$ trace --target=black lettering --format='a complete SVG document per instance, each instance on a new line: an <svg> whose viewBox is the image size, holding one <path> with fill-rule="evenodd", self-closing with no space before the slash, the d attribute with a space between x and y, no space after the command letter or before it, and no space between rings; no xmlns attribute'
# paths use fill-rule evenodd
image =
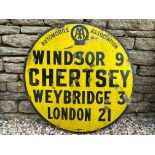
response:
<svg viewBox="0 0 155 155"><path fill-rule="evenodd" d="M76 57L76 58L80 60L80 62L75 61L74 63L77 65L82 65L84 62L84 60L82 56L82 55L85 53L80 51L75 53Z"/></svg>
<svg viewBox="0 0 155 155"><path fill-rule="evenodd" d="M46 86L46 81L48 78L49 82L49 86L52 86L53 84L53 69L49 69L49 75L46 74L47 69L46 71L46 69L42 69L42 86Z"/></svg>
<svg viewBox="0 0 155 155"><path fill-rule="evenodd" d="M77 104L76 103L80 104L80 97L81 95L79 91L73 91L74 101L73 99L73 104Z"/></svg>
<svg viewBox="0 0 155 155"><path fill-rule="evenodd" d="M64 56L64 64L66 65L70 65L71 64L73 60L73 56L71 52L67 51L65 51Z"/></svg>
<svg viewBox="0 0 155 155"><path fill-rule="evenodd" d="M67 84L65 83L61 83L61 79L64 79L64 75L63 77L62 72L66 72L66 69L57 69L57 73L56 71L57 77L57 82L56 80L57 86L67 86Z"/></svg>
<svg viewBox="0 0 155 155"><path fill-rule="evenodd" d="M92 104L94 102L95 96L93 92L91 91L87 91L87 104Z"/></svg>
<svg viewBox="0 0 155 155"><path fill-rule="evenodd" d="M51 61L50 55L50 51L48 49L47 54L47 64L51 65L50 64L50 59Z"/></svg>
<svg viewBox="0 0 155 155"><path fill-rule="evenodd" d="M54 58L53 63L54 65L58 64L61 65L62 61L61 62L62 55L62 51L54 51L53 58Z"/></svg>
<svg viewBox="0 0 155 155"><path fill-rule="evenodd" d="M111 109L109 107L108 112L108 121L111 121Z"/></svg>
<svg viewBox="0 0 155 155"><path fill-rule="evenodd" d="M88 65L90 65L94 64L95 57L93 52L87 52L86 56L86 60L85 60ZM91 60L90 62L90 58L91 56Z"/></svg>
<svg viewBox="0 0 155 155"><path fill-rule="evenodd" d="M70 69L69 74L70 74L69 78L70 76L69 82L69 86L72 86L73 84L74 81L76 85L78 88L80 85L78 79L79 81L80 75L80 71L77 69ZM76 72L76 76L75 74Z"/></svg>
<svg viewBox="0 0 155 155"><path fill-rule="evenodd" d="M33 90L33 91L35 102L37 102L41 103L42 101L43 90Z"/></svg>
<svg viewBox="0 0 155 155"><path fill-rule="evenodd" d="M88 110L86 107L85 112L85 121L91 121L91 109L89 108Z"/></svg>
<svg viewBox="0 0 155 155"><path fill-rule="evenodd" d="M34 58L35 62L34 60L35 64L39 64L37 63L42 64L43 63L44 51L42 50L43 51L37 50L38 51L34 50L33 49L33 54Z"/></svg>
<svg viewBox="0 0 155 155"><path fill-rule="evenodd" d="M55 119L59 119L60 115L60 111L59 108L55 107L57 108L54 108L53 112L53 116Z"/></svg>
<svg viewBox="0 0 155 155"><path fill-rule="evenodd" d="M62 108L62 114L61 119L63 120L67 120L68 118L68 108Z"/></svg>
<svg viewBox="0 0 155 155"><path fill-rule="evenodd" d="M59 99L61 95L62 91L63 90L58 91L54 90L54 92L56 99L56 103L59 103Z"/></svg>
<svg viewBox="0 0 155 155"><path fill-rule="evenodd" d="M31 86L38 86L39 84L39 80L37 78L34 82L34 77L33 73L35 73L35 75L39 74L39 70L34 68L30 68L32 69L29 69L29 82Z"/></svg>
<svg viewBox="0 0 155 155"><path fill-rule="evenodd" d="M85 91L82 91L82 104L85 104Z"/></svg>
<svg viewBox="0 0 155 155"><path fill-rule="evenodd" d="M53 119L53 117L51 115L51 109L52 108L48 107L48 119Z"/></svg>
<svg viewBox="0 0 155 155"><path fill-rule="evenodd" d="M70 108L69 112L70 110L69 115L70 117L69 118L70 120L74 120L76 115L75 109L74 108Z"/></svg>
<svg viewBox="0 0 155 155"><path fill-rule="evenodd" d="M123 87L126 87L127 78L128 78L130 71L131 70L127 70L125 74L123 70L120 70L121 75L123 80Z"/></svg>
<svg viewBox="0 0 155 155"><path fill-rule="evenodd" d="M71 92L66 90L64 92L64 104L72 103L71 102Z"/></svg>
<svg viewBox="0 0 155 155"><path fill-rule="evenodd" d="M105 117L104 119L103 117L106 111L104 108L102 108L98 110L100 111L98 112L101 112L100 117L99 115L98 121L105 121Z"/></svg>
<svg viewBox="0 0 155 155"><path fill-rule="evenodd" d="M107 95L111 94L111 91L105 91L104 96L104 104L111 104L110 100L109 102L110 97Z"/></svg>
<svg viewBox="0 0 155 155"><path fill-rule="evenodd" d="M97 52L96 55L96 65L100 65L101 62L101 65L105 65L104 62L104 57L105 57L103 52Z"/></svg>
<svg viewBox="0 0 155 155"><path fill-rule="evenodd" d="M77 111L77 119L81 121L83 118L84 112L83 114L83 109L81 108L80 107Z"/></svg>
<svg viewBox="0 0 155 155"><path fill-rule="evenodd" d="M109 74L110 73L109 87L119 87L119 85L118 84L114 84L114 79L118 79L116 78L118 77L114 76L114 73L118 73L120 71L116 70L110 70Z"/></svg>
<svg viewBox="0 0 155 155"><path fill-rule="evenodd" d="M97 70L96 73L96 78L102 80L101 82L103 83L98 82L100 81L96 82L96 86L99 87L105 87L106 85L106 78L103 76L107 73L106 72L105 70ZM102 72L102 76L100 75Z"/></svg>
<svg viewBox="0 0 155 155"><path fill-rule="evenodd" d="M103 92L102 91L98 91L96 94L96 101L98 104L102 104L103 102L103 97L99 97L100 93L102 96Z"/></svg>
<svg viewBox="0 0 155 155"><path fill-rule="evenodd" d="M119 91L118 94L120 94L120 99L122 99L118 101L118 104L123 105L125 103L125 99L124 98L125 92L123 91ZM121 102L121 100L122 100L122 101Z"/></svg>
<svg viewBox="0 0 155 155"><path fill-rule="evenodd" d="M51 98L51 94L49 93L52 93L52 90L45 90L45 102L48 103L54 103L49 99Z"/></svg>
<svg viewBox="0 0 155 155"><path fill-rule="evenodd" d="M90 73L94 71L91 69L87 70L89 69L83 69L83 72L87 73L86 74L86 87L89 87L90 85Z"/></svg>
<svg viewBox="0 0 155 155"><path fill-rule="evenodd" d="M123 54L121 53L117 53L116 56L116 60L117 58L118 62L116 62L116 66L121 66L123 64L124 60Z"/></svg>

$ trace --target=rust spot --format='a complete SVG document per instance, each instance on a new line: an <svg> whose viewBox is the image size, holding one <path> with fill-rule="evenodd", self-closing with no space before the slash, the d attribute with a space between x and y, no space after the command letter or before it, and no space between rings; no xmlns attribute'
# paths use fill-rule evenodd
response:
<svg viewBox="0 0 155 155"><path fill-rule="evenodd" d="M78 81L78 79L74 79L75 83L79 82Z"/></svg>
<svg viewBox="0 0 155 155"><path fill-rule="evenodd" d="M75 99L75 96L73 94L72 96L72 101L76 100Z"/></svg>
<svg viewBox="0 0 155 155"><path fill-rule="evenodd" d="M86 71L88 71L88 68L85 68Z"/></svg>
<svg viewBox="0 0 155 155"><path fill-rule="evenodd" d="M105 105L104 109L107 110L110 108L106 106Z"/></svg>
<svg viewBox="0 0 155 155"><path fill-rule="evenodd" d="M60 125L59 124L55 126L58 127L56 128L60 129Z"/></svg>
<svg viewBox="0 0 155 155"><path fill-rule="evenodd" d="M62 75L60 71L58 71L58 75L61 76Z"/></svg>
<svg viewBox="0 0 155 155"><path fill-rule="evenodd" d="M90 68L92 68L96 65L92 64L91 63Z"/></svg>
<svg viewBox="0 0 155 155"><path fill-rule="evenodd" d="M56 89L54 88L56 87L52 86L53 89Z"/></svg>
<svg viewBox="0 0 155 155"><path fill-rule="evenodd" d="M131 104L131 100L127 97L126 92L123 96L123 98L127 104Z"/></svg>
<svg viewBox="0 0 155 155"><path fill-rule="evenodd" d="M88 82L90 83L92 79L90 78L88 78Z"/></svg>
<svg viewBox="0 0 155 155"><path fill-rule="evenodd" d="M73 58L76 58L77 57L77 53L74 53L73 56Z"/></svg>
<svg viewBox="0 0 155 155"><path fill-rule="evenodd" d="M73 47L73 46L73 45L66 48L63 49L69 49Z"/></svg>
<svg viewBox="0 0 155 155"><path fill-rule="evenodd" d="M119 88L117 87L113 87L117 90Z"/></svg>
<svg viewBox="0 0 155 155"><path fill-rule="evenodd" d="M52 84L52 88L55 89L54 84Z"/></svg>
<svg viewBox="0 0 155 155"><path fill-rule="evenodd" d="M111 73L109 71L108 75L111 79Z"/></svg>
<svg viewBox="0 0 155 155"><path fill-rule="evenodd" d="M83 129L78 128L75 130L80 131Z"/></svg>
<svg viewBox="0 0 155 155"><path fill-rule="evenodd" d="M71 73L71 77L74 77L74 75L75 74Z"/></svg>
<svg viewBox="0 0 155 155"><path fill-rule="evenodd" d="M105 104L109 103L109 101L107 98L105 101L104 99L104 103L107 103Z"/></svg>

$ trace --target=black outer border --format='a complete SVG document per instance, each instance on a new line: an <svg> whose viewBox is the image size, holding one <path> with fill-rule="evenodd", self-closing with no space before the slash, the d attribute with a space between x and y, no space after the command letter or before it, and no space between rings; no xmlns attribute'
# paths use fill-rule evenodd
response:
<svg viewBox="0 0 155 155"><path fill-rule="evenodd" d="M53 124L44 118L37 110L31 101L29 96L28 93L26 85L25 76L25 72L27 60L32 49L36 43L40 38L48 32L56 28L62 28L66 25L71 24L76 24L80 25L81 23L81 25L85 24L86 25L93 26L100 29L101 31L105 31L106 32L115 38L120 44L124 49L124 50L128 57L128 60L130 60L130 57L128 53L127 54L127 50L126 48L117 37L116 35L112 34L106 30L102 28L100 27L102 26L98 26L94 24L89 23L82 21L84 22L77 22L71 21L73 22L66 22L63 24L54 24L47 30L38 37L36 41L32 44L30 48L29 47L28 55L25 60L24 65L24 69L23 78L24 82L25 92L27 95L28 99L31 103L31 104L37 112L41 117L42 120L45 121L51 126L55 128L57 128L57 126ZM70 131L66 129L64 129L60 127L61 130L67 132L69 132L75 134L83 134L94 133L98 131L102 131L100 130L103 129L113 124L119 120L126 111L128 107L128 103L125 109L120 116L116 119L110 124L102 128L91 131L83 132ZM129 62L131 61L128 61L132 69L133 79L133 83L131 97L132 98L134 91L134 74L135 76L134 71L133 65Z"/></svg>

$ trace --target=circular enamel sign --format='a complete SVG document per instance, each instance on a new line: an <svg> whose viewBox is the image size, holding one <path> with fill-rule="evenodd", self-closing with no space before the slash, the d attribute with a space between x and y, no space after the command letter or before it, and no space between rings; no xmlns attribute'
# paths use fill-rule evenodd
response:
<svg viewBox="0 0 155 155"><path fill-rule="evenodd" d="M133 79L132 68L130 64L125 50L117 39L107 32L97 27L85 24L72 24L70 23L50 29L37 40L30 50L25 66L25 84L28 95L33 105L40 115L50 123L58 127L69 131L78 132L90 132L107 126L114 122L124 111L127 106L127 101L131 98L133 83Z"/></svg>

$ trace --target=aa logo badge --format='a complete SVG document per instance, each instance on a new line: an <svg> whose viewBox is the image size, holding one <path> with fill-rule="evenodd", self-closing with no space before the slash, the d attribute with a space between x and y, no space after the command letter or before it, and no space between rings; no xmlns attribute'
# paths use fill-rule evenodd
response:
<svg viewBox="0 0 155 155"><path fill-rule="evenodd" d="M85 26L81 25L77 25L73 27L71 31L71 36L75 42L75 45L84 45L86 40L88 39L89 34L88 30Z"/></svg>
<svg viewBox="0 0 155 155"><path fill-rule="evenodd" d="M75 132L90 132L107 126L114 122L123 113L127 106L127 101L131 99L133 83L133 77L132 68L125 50L122 46L119 41L107 32L101 29L91 25L70 23L62 26L58 26L47 31L37 40L30 50L25 66L25 83L28 95L35 109L50 123L63 129Z"/></svg>

